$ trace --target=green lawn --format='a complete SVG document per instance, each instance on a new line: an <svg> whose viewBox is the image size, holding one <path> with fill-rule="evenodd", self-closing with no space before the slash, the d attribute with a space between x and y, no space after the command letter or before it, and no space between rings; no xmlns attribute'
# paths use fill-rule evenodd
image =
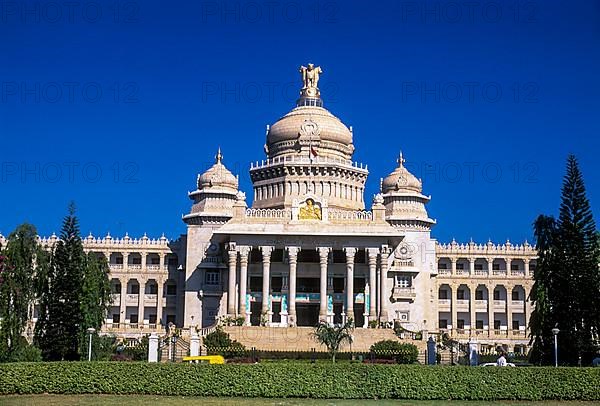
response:
<svg viewBox="0 0 600 406"><path fill-rule="evenodd" d="M278 406L355 406L358 402L354 400L315 400L293 399L254 399L232 398L206 398L172 397L142 396L82 395L73 396L59 395L17 395L15 396L0 396L0 405L5 406L64 406L79 405L86 406L109 405L153 406L188 405L227 406L265 406L269 405ZM464 405L471 406L488 405L523 406L553 406L557 405L580 406L591 406L593 402L560 402L556 401L540 402L492 402L428 401L360 400L360 405L385 406L438 406L447 405L460 406Z"/></svg>

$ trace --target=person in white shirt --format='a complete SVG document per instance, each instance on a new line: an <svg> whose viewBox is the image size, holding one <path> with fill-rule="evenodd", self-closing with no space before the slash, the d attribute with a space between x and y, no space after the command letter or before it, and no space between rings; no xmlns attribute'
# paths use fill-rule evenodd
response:
<svg viewBox="0 0 600 406"><path fill-rule="evenodd" d="M500 354L499 358L497 360L496 365L502 367L508 366L507 365L507 360L506 360L504 351L501 351Z"/></svg>

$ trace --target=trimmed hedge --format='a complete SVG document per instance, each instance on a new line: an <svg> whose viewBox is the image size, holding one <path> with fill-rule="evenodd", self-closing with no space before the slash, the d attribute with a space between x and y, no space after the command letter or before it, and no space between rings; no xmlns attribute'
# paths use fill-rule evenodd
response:
<svg viewBox="0 0 600 406"><path fill-rule="evenodd" d="M106 394L142 394L184 396L270 397L381 399L385 398L457 400L600 400L600 368L535 368L451 367L407 365L392 365L277 363L245 365L164 364L97 362L58 362L54 363L20 363L0 365L0 394L40 394L44 393L67 394L101 393Z"/></svg>

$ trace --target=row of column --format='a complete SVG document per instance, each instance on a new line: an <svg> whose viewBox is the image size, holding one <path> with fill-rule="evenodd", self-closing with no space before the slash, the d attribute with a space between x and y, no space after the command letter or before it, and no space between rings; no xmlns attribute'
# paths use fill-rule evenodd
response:
<svg viewBox="0 0 600 406"><path fill-rule="evenodd" d="M475 329L476 323L476 304L475 293L478 285L468 285L469 289L469 305L470 325L472 330ZM505 310L507 323L507 329L512 329L513 311L512 301L510 294L516 285L508 285L505 287L507 293L505 301L506 301L506 306ZM455 290L450 286L451 298L451 320L453 329L457 329L457 316L458 290L458 286ZM490 330L492 330L494 325L494 301L488 294L488 325ZM528 299L528 292L526 291L523 299L524 303L524 307L523 309L525 325L527 326L531 312L531 304Z"/></svg>
<svg viewBox="0 0 600 406"><path fill-rule="evenodd" d="M229 258L228 296L227 313L231 316L236 316L236 285L237 263L238 253L240 260L239 302L239 315L247 315L246 302L248 271L248 257L252 248L248 246L237 246L232 243L228 250ZM388 295L376 292L388 292L386 270L382 276L381 269L387 269L386 265L378 268L378 259L381 251L377 248L366 248L369 268L368 281L370 299L368 313L369 320L377 320L377 298L379 298L379 318L387 321L387 311ZM296 317L296 291L298 255L301 248L297 246L286 247L289 263L289 298L288 313L290 324L295 325ZM331 247L316 247L319 254L320 274L320 289L319 320L328 320L327 303L327 286L328 260ZM260 246L262 257L262 314L269 312L271 254L274 250L274 246ZM346 314L351 315L354 310L354 262L357 248L348 247L344 249L346 256ZM379 280L379 287L376 285Z"/></svg>
<svg viewBox="0 0 600 406"><path fill-rule="evenodd" d="M167 253L160 252L156 253L159 257L159 261L160 269L166 268L165 264L164 264ZM125 251L118 251L123 257L123 268L127 267L128 263L129 256L131 252ZM144 253L140 253L141 259L141 264L144 269L147 265L147 258L148 254L152 254L156 252L146 252ZM103 252L108 261L110 259L111 251L105 251Z"/></svg>
<svg viewBox="0 0 600 406"><path fill-rule="evenodd" d="M162 279L158 279L157 282L157 320L162 320L162 312L163 308L162 303L163 292L164 282ZM123 281L119 280L121 284L120 309L119 309L123 322L124 322L126 312L127 288L128 282L123 283ZM143 320L144 300L144 294L142 290L142 286L146 284L138 281L140 285L140 290L138 294L138 318Z"/></svg>

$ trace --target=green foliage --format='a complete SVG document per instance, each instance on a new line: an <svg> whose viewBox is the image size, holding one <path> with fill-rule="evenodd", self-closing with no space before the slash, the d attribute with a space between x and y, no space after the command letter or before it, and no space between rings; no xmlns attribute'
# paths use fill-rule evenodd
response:
<svg viewBox="0 0 600 406"><path fill-rule="evenodd" d="M346 342L350 344L353 342L352 333L354 326L353 320L350 317L347 322L342 325L331 325L321 320L312 334L313 336L320 344L325 345L331 355L333 364L335 363L337 351L339 352L341 345Z"/></svg>
<svg viewBox="0 0 600 406"><path fill-rule="evenodd" d="M383 340L375 343L370 347L370 351L374 353L377 358L388 359L393 359L400 364L413 364L417 362L419 352L417 347L413 344L407 343L403 343L393 340Z"/></svg>
<svg viewBox="0 0 600 406"><path fill-rule="evenodd" d="M108 278L108 266L105 260L100 260L93 254L85 254L79 231L78 220L75 214L75 208L71 204L68 215L64 219L60 238L51 256L50 266L43 272L38 273L36 285L40 302L40 314L36 325L35 342L42 350L45 360L76 360L87 357L87 344L88 336L86 330L91 327L100 330L110 302L110 290Z"/></svg>
<svg viewBox="0 0 600 406"><path fill-rule="evenodd" d="M585 365L589 362L598 348L598 339L600 332L600 273L597 266L600 261L600 242L589 202L586 196L584 182L575 157L571 155L567 161L567 169L563 183L560 210L558 219L541 215L534 224L534 230L538 252L538 265L534 273L535 282L530 297L534 305L530 323L532 345L531 362L551 365L554 361L552 328L557 327L561 330L558 336L559 362L568 365L577 365L580 357Z"/></svg>
<svg viewBox="0 0 600 406"><path fill-rule="evenodd" d="M146 361L148 358L148 350L149 340L148 335L144 335L136 345L132 346L128 346L124 349L123 354L126 358L136 361Z"/></svg>
<svg viewBox="0 0 600 406"><path fill-rule="evenodd" d="M105 257L99 257L94 253L90 252L85 256L85 260L83 272L83 280L80 292L80 308L82 320L82 324L79 332L80 342L80 354L83 359L87 356L87 345L88 335L86 330L91 327L98 331L101 329L110 306L111 298L109 276L109 269L107 261Z"/></svg>
<svg viewBox="0 0 600 406"><path fill-rule="evenodd" d="M221 327L217 327L214 331L210 333L203 338L203 343L210 355L222 355L226 358L230 358L243 356L246 352L246 349L244 345L236 341L231 339L229 334L223 331Z"/></svg>
<svg viewBox="0 0 600 406"><path fill-rule="evenodd" d="M204 365L200 364L89 362L55 362L51 363L21 363L0 365L0 394L79 394L84 393L103 394L143 394L177 396L203 396L289 398L403 399L424 400L547 400L551 399L600 401L600 368L494 368L403 365L371 365L367 364L286 362L256 364Z"/></svg>
<svg viewBox="0 0 600 406"><path fill-rule="evenodd" d="M27 351L28 343L21 339L28 321L30 307L34 298L34 276L46 263L46 256L37 240L37 233L34 226L27 224L19 225L9 236L6 248L0 252L0 360L18 360L22 358L23 351Z"/></svg>

